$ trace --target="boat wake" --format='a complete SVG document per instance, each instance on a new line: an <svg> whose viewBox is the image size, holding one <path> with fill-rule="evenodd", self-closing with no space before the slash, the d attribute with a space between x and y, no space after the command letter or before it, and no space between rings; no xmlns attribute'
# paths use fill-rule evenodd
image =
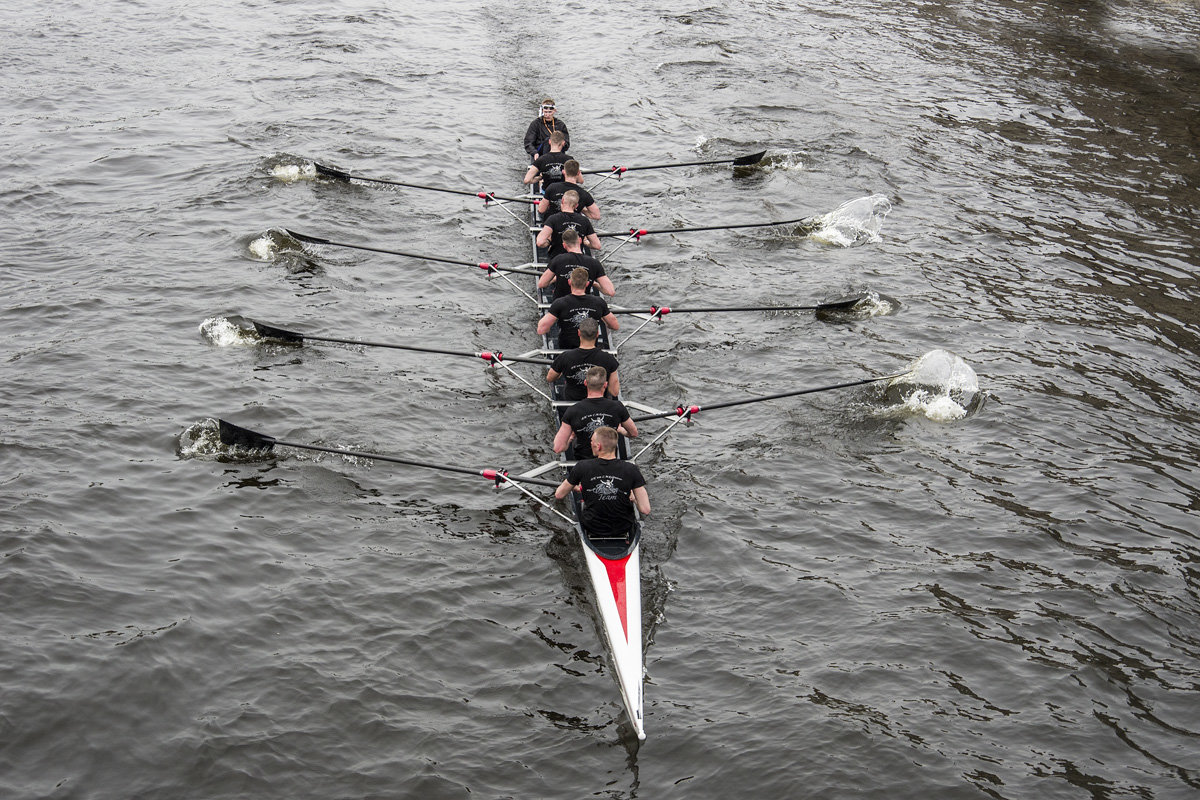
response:
<svg viewBox="0 0 1200 800"><path fill-rule="evenodd" d="M929 352L914 362L908 373L891 381L884 392L890 405L879 412L878 416L896 418L922 416L936 422L950 422L963 419L976 413L983 407L985 396L980 390L976 373L962 358L948 351L939 349Z"/></svg>
<svg viewBox="0 0 1200 800"><path fill-rule="evenodd" d="M879 234L884 219L892 208L890 201L883 194L875 194L846 202L827 214L817 216L798 227L796 233L819 243L836 247L849 247L881 241Z"/></svg>

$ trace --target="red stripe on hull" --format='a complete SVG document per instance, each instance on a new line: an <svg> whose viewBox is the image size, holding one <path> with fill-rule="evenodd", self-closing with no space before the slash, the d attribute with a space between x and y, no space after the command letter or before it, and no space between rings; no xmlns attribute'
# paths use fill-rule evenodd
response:
<svg viewBox="0 0 1200 800"><path fill-rule="evenodd" d="M609 582L616 602L626 641L628 643L627 599L626 586L626 565L630 556L617 560L612 560L605 558L601 558L606 568Z"/></svg>

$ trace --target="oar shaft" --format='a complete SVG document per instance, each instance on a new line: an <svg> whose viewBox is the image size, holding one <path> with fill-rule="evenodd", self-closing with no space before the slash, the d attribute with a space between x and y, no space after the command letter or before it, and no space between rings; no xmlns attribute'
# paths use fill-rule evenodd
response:
<svg viewBox="0 0 1200 800"><path fill-rule="evenodd" d="M815 393L854 387L897 378L909 374L907 372L863 379L832 385L804 389L719 403L704 405L695 405L685 409L684 413L698 413L702 411L708 411ZM678 409L677 410L641 416L633 418L634 423L649 420L681 415Z"/></svg>
<svg viewBox="0 0 1200 800"><path fill-rule="evenodd" d="M291 442L273 438L274 445L284 446L357 458L361 458L469 475L489 477L492 470L481 470L431 462L408 459L392 456ZM515 481L553 487L557 487L559 483L537 479L506 476L506 480Z"/></svg>
<svg viewBox="0 0 1200 800"><path fill-rule="evenodd" d="M386 348L474 358L481 358L490 362L494 359L498 361L528 363L543 365L551 364L551 360L528 358L517 356L509 357L493 352L477 352L435 348L423 346L390 343L306 334L296 334L307 340L362 346Z"/></svg>
<svg viewBox="0 0 1200 800"><path fill-rule="evenodd" d="M493 193L481 191L473 191L432 186L386 179L368 177L330 168L320 164L315 164L318 173L342 180L355 180L395 186L475 197L487 200L500 200L512 202L535 203L540 202L532 198L518 198L498 196Z"/></svg>
<svg viewBox="0 0 1200 800"><path fill-rule="evenodd" d="M796 219L773 222L749 223L709 226L686 227L663 229L640 229L633 232L639 237L646 235L669 233L698 232L703 231L778 226L802 223L810 220L810 218L800 218ZM632 233L628 231L614 231L612 232L601 232L596 235L600 237L628 236Z"/></svg>
<svg viewBox="0 0 1200 800"><path fill-rule="evenodd" d="M684 162L678 162L650 165L623 167L615 166L610 169L603 169L585 170L582 174L597 174L670 168L700 165L731 164L744 166L756 163L762 159L766 151L762 152L733 158Z"/></svg>
<svg viewBox="0 0 1200 800"><path fill-rule="evenodd" d="M288 229L283 229L288 235L302 242L382 253L423 260L469 266L478 266L478 262L427 255L363 245L335 241L318 237L311 236L292 231Z"/></svg>

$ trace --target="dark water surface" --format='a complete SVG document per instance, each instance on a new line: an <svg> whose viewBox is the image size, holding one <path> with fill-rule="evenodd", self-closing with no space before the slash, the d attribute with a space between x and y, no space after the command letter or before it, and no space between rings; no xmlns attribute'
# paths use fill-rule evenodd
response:
<svg viewBox="0 0 1200 800"><path fill-rule="evenodd" d="M0 399L0 796L5 798L590 797L1184 798L1200 791L1200 601L1197 224L1200 12L1194 2L748 3L679 6L546 4L297 2L67 3L3 4L1 217L5 219ZM287 439L472 466L531 467L550 458L551 423L542 401L521 383L468 360L345 345L292 347L231 335L238 314L326 335L516 353L533 348L534 310L522 296L471 268L288 242L275 228L393 249L517 265L528 257L521 224L471 198L308 178L313 159L376 177L513 194L524 166L519 140L543 93L555 96L586 168L769 153L758 169L715 167L639 172L598 189L606 230L802 218L858 201L860 228L827 217L815 233L769 228L649 237L609 261L625 305L799 304L870 291L877 313L818 320L808 313L677 315L635 337L621 352L625 397L665 408L895 373L929 352L937 377L917 392L870 387L714 411L646 457L654 510L645 539L647 743L632 747L571 538L552 514L483 480L284 449L264 459L219 446L217 416Z"/></svg>

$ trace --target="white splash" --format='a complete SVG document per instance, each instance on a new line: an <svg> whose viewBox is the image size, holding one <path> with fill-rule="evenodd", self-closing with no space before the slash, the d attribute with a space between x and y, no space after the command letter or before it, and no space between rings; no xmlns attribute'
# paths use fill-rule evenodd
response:
<svg viewBox="0 0 1200 800"><path fill-rule="evenodd" d="M214 419L208 418L190 426L180 434L177 452L180 457L185 458L207 457L219 455L229 450L220 442L218 422Z"/></svg>
<svg viewBox="0 0 1200 800"><path fill-rule="evenodd" d="M228 318L217 317L204 320L199 327L201 335L214 345L222 347L253 344L257 343L259 340L253 333L242 328Z"/></svg>
<svg viewBox="0 0 1200 800"><path fill-rule="evenodd" d="M976 373L962 358L948 351L939 349L929 352L913 363L908 373L891 381L887 389L887 396L898 404L882 412L886 416L901 416L920 415L937 422L948 422L964 418L980 407L982 400Z"/></svg>
<svg viewBox="0 0 1200 800"><path fill-rule="evenodd" d="M273 237L267 234L251 242L248 246L249 252L257 259L261 261L269 261L273 260L277 251L277 247Z"/></svg>
<svg viewBox="0 0 1200 800"><path fill-rule="evenodd" d="M708 137L702 135L698 135L696 139L696 143L693 149L698 153L703 152L703 149L709 140Z"/></svg>
<svg viewBox="0 0 1200 800"><path fill-rule="evenodd" d="M827 214L815 218L812 223L812 229L808 235L811 239L830 246L848 247L863 243L880 241L879 233L884 219L892 208L890 201L882 193L847 201Z"/></svg>
<svg viewBox="0 0 1200 800"><path fill-rule="evenodd" d="M276 179L286 183L290 183L305 180L313 179L317 176L315 165L311 163L306 163L301 165L287 164L278 164L271 168L271 176Z"/></svg>

